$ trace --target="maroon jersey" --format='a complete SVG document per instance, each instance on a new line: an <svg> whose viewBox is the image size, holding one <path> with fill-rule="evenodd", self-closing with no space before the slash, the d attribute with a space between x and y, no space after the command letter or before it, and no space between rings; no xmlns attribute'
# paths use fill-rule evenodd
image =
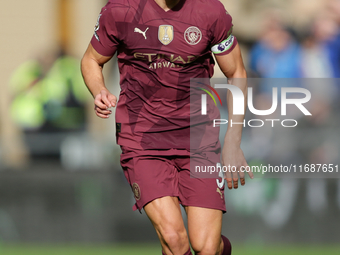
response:
<svg viewBox="0 0 340 255"><path fill-rule="evenodd" d="M91 44L98 53L105 56L111 56L117 51L120 74L121 91L116 112L117 134L117 143L131 148L142 149L189 149L190 123L190 78L210 78L213 74L214 61L211 54L212 50L216 54L227 54L232 51L238 41L231 35L232 27L232 19L223 6L218 0L182 0L172 9L166 12L153 0L110 0L100 13Z"/></svg>

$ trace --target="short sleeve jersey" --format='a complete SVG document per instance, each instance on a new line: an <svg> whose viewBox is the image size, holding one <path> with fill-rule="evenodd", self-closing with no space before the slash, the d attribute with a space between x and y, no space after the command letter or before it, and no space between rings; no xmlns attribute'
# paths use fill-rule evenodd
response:
<svg viewBox="0 0 340 255"><path fill-rule="evenodd" d="M189 149L190 123L190 104L189 94L191 78L210 78L213 74L214 61L211 54L227 54L231 52L237 43L236 39L232 34L232 19L219 0L180 0L178 4L169 11L165 11L153 0L111 0L102 9L97 22L91 44L98 53L105 56L111 56L117 53L120 76L121 91L116 111L116 121L117 143L123 146L139 149Z"/></svg>

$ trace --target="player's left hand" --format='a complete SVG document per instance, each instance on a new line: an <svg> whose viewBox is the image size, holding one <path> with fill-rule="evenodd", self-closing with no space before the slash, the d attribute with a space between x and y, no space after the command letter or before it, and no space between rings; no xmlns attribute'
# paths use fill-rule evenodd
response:
<svg viewBox="0 0 340 255"><path fill-rule="evenodd" d="M240 179L241 186L245 185L245 177L246 167L248 167L248 165L245 159L243 152L239 146L235 146L230 144L225 144L222 151L222 162L223 166L227 167L227 170L225 174L225 179L227 183L228 188L231 189L233 188L236 189L238 188L238 179ZM251 179L253 179L254 178L253 173L249 170L248 174Z"/></svg>

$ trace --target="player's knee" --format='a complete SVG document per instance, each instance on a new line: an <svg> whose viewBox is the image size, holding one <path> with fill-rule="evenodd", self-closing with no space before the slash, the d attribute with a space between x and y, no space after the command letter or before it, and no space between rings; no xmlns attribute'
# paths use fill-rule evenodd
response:
<svg viewBox="0 0 340 255"><path fill-rule="evenodd" d="M173 229L167 229L169 230L162 231L161 235L165 243L170 249L179 248L187 245L188 241L187 235L185 229L180 231Z"/></svg>
<svg viewBox="0 0 340 255"><path fill-rule="evenodd" d="M215 242L191 242L192 247L195 252L195 254L200 255L215 255L220 253L220 244L218 244Z"/></svg>

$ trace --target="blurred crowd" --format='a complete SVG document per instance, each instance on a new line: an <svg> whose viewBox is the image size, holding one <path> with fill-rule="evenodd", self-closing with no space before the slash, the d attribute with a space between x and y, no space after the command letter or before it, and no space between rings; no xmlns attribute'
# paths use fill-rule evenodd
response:
<svg viewBox="0 0 340 255"><path fill-rule="evenodd" d="M274 165L295 164L337 164L340 153L340 141L337 136L340 123L339 109L340 83L340 69L340 0L330 0L325 2L324 7L317 12L306 27L298 29L285 20L278 9L270 9L265 13L262 25L262 31L254 45L250 49L248 60L248 73L250 77L266 78L259 81L254 88L255 92L254 103L257 109L270 109L273 101L273 87L277 87L280 96L280 87L298 87L306 89L311 93L311 103L305 105L313 115L306 117L296 107L290 111L291 115L284 116L278 112L274 113L269 119L295 119L299 123L297 128L289 129L280 127L274 129L269 126L262 128L249 128L245 130L242 143L249 165L270 164ZM313 175L302 175L302 179L296 178L279 180L275 187L281 190L282 196L277 196L276 205L281 204L281 214L274 210L271 216L266 210L261 211L261 215L265 215L264 220L275 226L288 220L296 206L294 201L298 195L298 189L305 188L308 207L311 212L321 215L330 208L329 186L340 177L338 173L333 181L329 173L318 179ZM338 195L336 199L340 206L340 183L338 179L337 184ZM251 118L265 120L269 116L247 116ZM273 181L269 179L261 185L265 185Z"/></svg>
<svg viewBox="0 0 340 255"><path fill-rule="evenodd" d="M35 59L28 60L20 65L12 75L9 86L13 97L10 108L10 113L13 120L16 124L26 132L49 132L67 130L80 130L85 128L85 110L84 106L89 97L88 93L85 87L80 71L78 59L66 54L61 48L60 50L43 52Z"/></svg>
<svg viewBox="0 0 340 255"><path fill-rule="evenodd" d="M262 25L262 31L255 45L251 50L249 58L249 67L252 72L252 76L264 78L340 78L340 0L333 0L327 2L324 8L319 10L308 26L302 30L296 31L294 27L287 25L282 16L280 10L270 9L265 13Z"/></svg>
<svg viewBox="0 0 340 255"><path fill-rule="evenodd" d="M294 27L288 26L279 9L268 9L264 16L262 30L255 44L251 47L249 55L249 77L266 78L254 87L257 95L254 101L258 108L269 109L272 104L272 87L278 87L279 96L281 86L303 87L310 91L313 103L308 105L308 109L313 113L311 117L297 116L295 108L295 117L301 121L295 134L281 135L288 131L281 130L279 137L285 140L277 143L282 149L287 143L287 150L307 161L320 161L317 163L329 162L325 155L332 155L325 152L325 147L332 147L333 152L338 156L339 146L336 140L330 141L333 134L329 132L326 138L319 136L320 140L315 140L303 148L298 148L302 143L295 147L298 138L304 137L309 140L313 140L311 136L304 136L306 128L324 128L339 125L338 110L340 106L337 99L340 94L340 80L335 78L340 78L340 0L325 1L324 7L317 12L307 27L298 30ZM271 130L250 130L259 145L264 145L267 140L266 146L260 146L267 149L267 159L273 159L272 142L273 135ZM276 157L281 161L284 157L283 150L279 150ZM314 137L320 135L321 129L314 129ZM276 78L298 78L287 80ZM275 118L284 117L277 114ZM298 150L304 151L303 156ZM260 152L265 153L266 149ZM295 136L301 132L300 136Z"/></svg>

